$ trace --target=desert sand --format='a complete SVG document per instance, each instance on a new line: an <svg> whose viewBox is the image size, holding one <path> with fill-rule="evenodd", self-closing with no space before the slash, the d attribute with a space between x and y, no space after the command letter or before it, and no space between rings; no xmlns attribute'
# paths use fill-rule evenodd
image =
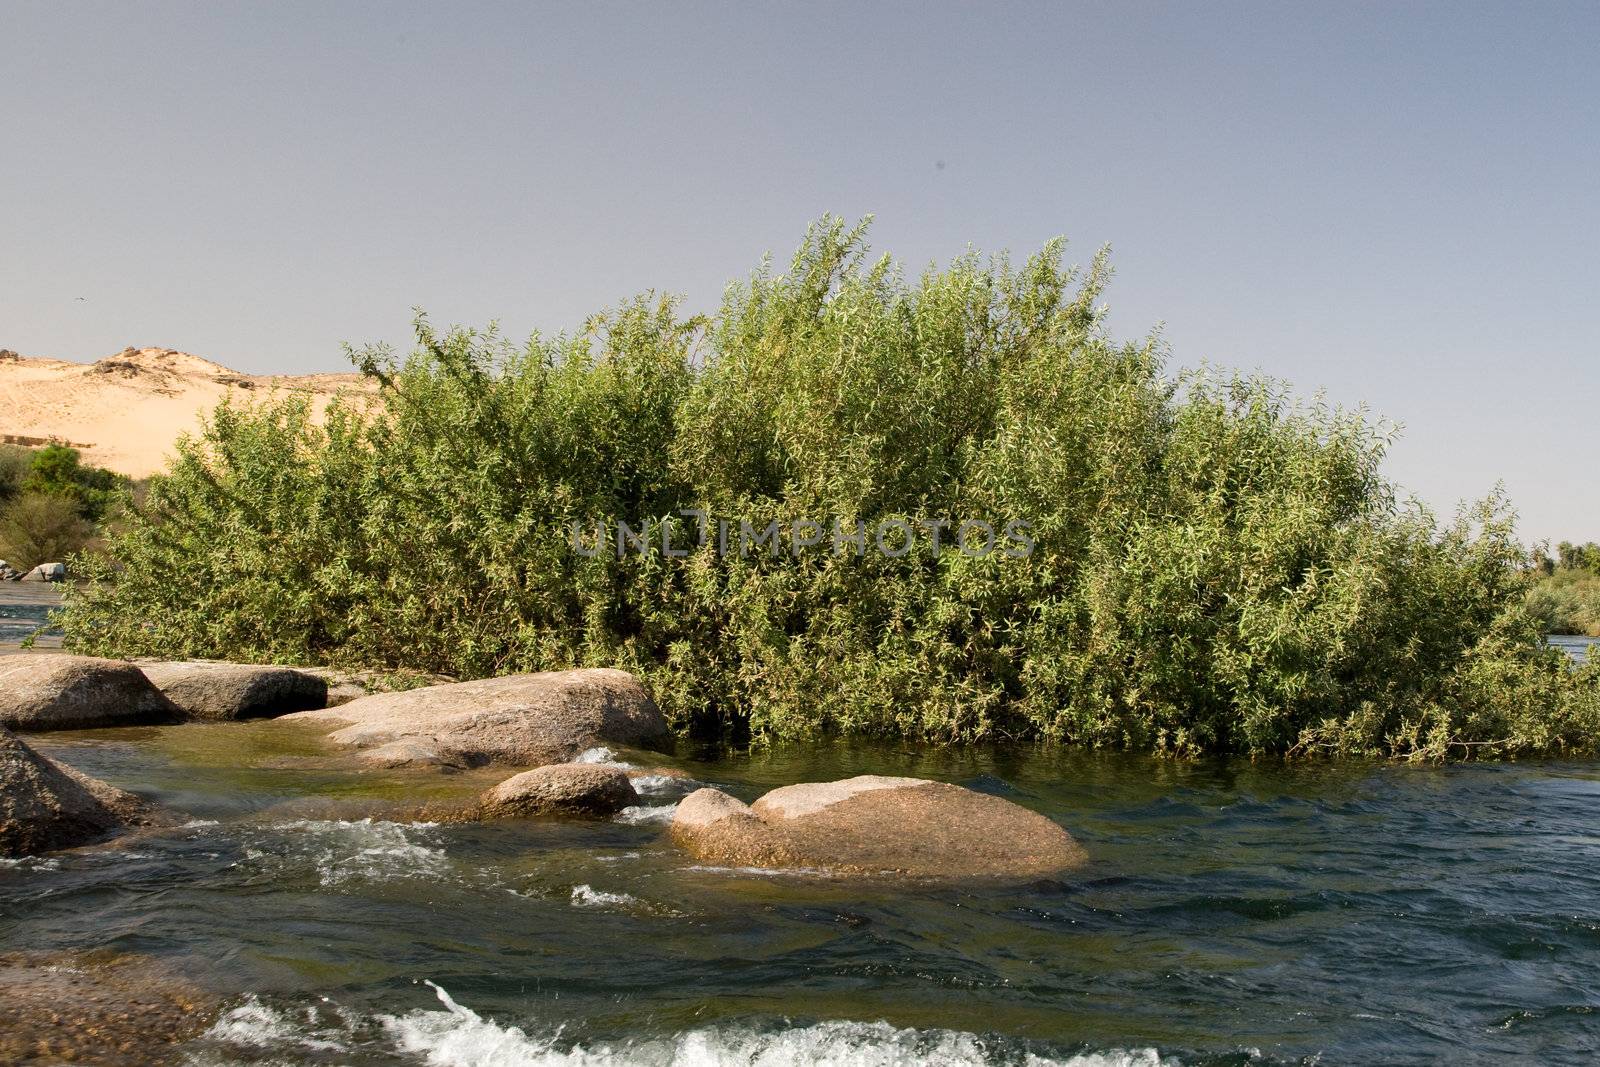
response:
<svg viewBox="0 0 1600 1067"><path fill-rule="evenodd" d="M131 348L90 364L24 356L0 350L0 442L37 446L56 441L81 450L85 461L139 479L165 469L179 434L199 430L202 416L230 393L243 402L289 392L308 394L318 418L336 394L372 395L373 385L357 373L298 376L250 376L201 358L168 348Z"/></svg>

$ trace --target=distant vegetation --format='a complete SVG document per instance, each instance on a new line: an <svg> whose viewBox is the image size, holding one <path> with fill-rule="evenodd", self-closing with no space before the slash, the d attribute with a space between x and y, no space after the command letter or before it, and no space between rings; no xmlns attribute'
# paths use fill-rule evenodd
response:
<svg viewBox="0 0 1600 1067"><path fill-rule="evenodd" d="M730 737L810 737L828 732L957 742L1033 738L1182 754L1236 752L1455 758L1595 751L1600 734L1596 671L1574 671L1523 604L1531 577L1502 502L1492 499L1443 527L1378 475L1388 433L1359 414L1297 403L1279 383L1212 372L1166 376L1160 342L1118 343L1107 337L1099 304L1108 269L1067 270L1055 243L1020 267L966 256L911 281L888 259L870 259L862 232L829 219L811 231L787 273L762 268L707 318L683 317L671 300L645 296L590 321L581 333L510 344L495 333L417 326L418 350L403 362L376 348L352 356L384 388L381 408L334 407L321 427L296 398L220 408L89 567L96 582L68 597L67 641L85 652L407 667L463 675L608 664L640 672L679 728ZM1030 558L935 553L924 536L908 554L718 554L714 540L683 557L574 550L568 524L661 519L691 507L760 528L770 520L1024 519L1038 545Z"/></svg>
<svg viewBox="0 0 1600 1067"><path fill-rule="evenodd" d="M69 555L83 551L95 538L99 524L109 519L132 487L129 480L106 469L85 465L76 449L54 444L37 449L0 444L0 557L19 570L26 570L40 563L65 561Z"/></svg>
<svg viewBox="0 0 1600 1067"><path fill-rule="evenodd" d="M1528 608L1548 633L1600 637L1600 545L1593 543L1579 545L1563 542L1558 547L1556 557L1545 555L1537 561L1537 581L1528 593Z"/></svg>

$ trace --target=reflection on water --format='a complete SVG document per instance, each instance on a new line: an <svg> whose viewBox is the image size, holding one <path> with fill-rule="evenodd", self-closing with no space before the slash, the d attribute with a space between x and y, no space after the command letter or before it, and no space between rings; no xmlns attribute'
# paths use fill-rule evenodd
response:
<svg viewBox="0 0 1600 1067"><path fill-rule="evenodd" d="M404 806L473 793L502 773L346 775L302 763L316 745L301 732L268 722L53 735L43 747L87 770L190 813L189 825L0 869L0 949L108 946L170 958L228 998L226 1013L191 1051L195 1063L277 1062L458 1064L973 1063L1171 1063L1471 1061L1583 1062L1600 1042L1600 766L1544 763L1443 767L1158 761L1136 757L1022 748L936 752L905 745L786 748L675 761L692 775L750 799L775 785L871 772L935 777L999 793L1057 819L1081 839L1093 860L1082 872L1020 885L933 886L703 868L674 850L658 817L456 825L415 820ZM665 810L693 784L665 778L642 807Z"/></svg>

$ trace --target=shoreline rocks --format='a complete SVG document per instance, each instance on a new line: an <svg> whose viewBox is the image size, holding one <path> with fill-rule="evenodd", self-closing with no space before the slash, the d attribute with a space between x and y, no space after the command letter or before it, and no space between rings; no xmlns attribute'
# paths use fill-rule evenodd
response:
<svg viewBox="0 0 1600 1067"><path fill-rule="evenodd" d="M35 731L157 724L182 721L182 713L133 663L58 653L24 653L0 658L0 726Z"/></svg>
<svg viewBox="0 0 1600 1067"><path fill-rule="evenodd" d="M139 798L39 754L9 731L0 727L0 856L17 857L78 846L151 821L151 809Z"/></svg>
<svg viewBox="0 0 1600 1067"><path fill-rule="evenodd" d="M275 716L326 707L329 684L318 675L288 667L242 664L218 661L140 661L136 663L155 687L189 717L204 721L227 721Z"/></svg>
<svg viewBox="0 0 1600 1067"><path fill-rule="evenodd" d="M565 762L584 750L606 742L645 748L662 746L671 740L666 722L639 681L623 670L582 669L498 677L367 696L333 708L295 713L279 721L327 722L332 743L356 750L357 759L379 766L439 763L445 766L481 766L493 764L533 767Z"/></svg>
<svg viewBox="0 0 1600 1067"><path fill-rule="evenodd" d="M698 859L723 866L774 869L816 869L859 874L889 873L932 878L1008 877L1021 878L1045 876L1082 865L1087 855L1065 830L1047 818L1004 799L952 785L920 779L868 775L834 782L797 784L773 790L750 805L710 787L693 792L678 805L671 824L672 839Z"/></svg>

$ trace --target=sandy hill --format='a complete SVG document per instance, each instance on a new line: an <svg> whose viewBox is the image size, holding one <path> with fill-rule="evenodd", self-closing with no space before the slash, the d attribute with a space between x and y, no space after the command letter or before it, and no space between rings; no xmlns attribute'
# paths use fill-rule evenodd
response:
<svg viewBox="0 0 1600 1067"><path fill-rule="evenodd" d="M178 434L198 429L201 416L230 393L253 399L278 390L309 394L318 416L339 391L370 395L373 386L358 374L328 374L301 376L254 376L241 374L197 356L165 348L132 348L90 364L26 357L0 349L0 441L34 446L58 440L81 450L86 461L140 479L164 468Z"/></svg>

